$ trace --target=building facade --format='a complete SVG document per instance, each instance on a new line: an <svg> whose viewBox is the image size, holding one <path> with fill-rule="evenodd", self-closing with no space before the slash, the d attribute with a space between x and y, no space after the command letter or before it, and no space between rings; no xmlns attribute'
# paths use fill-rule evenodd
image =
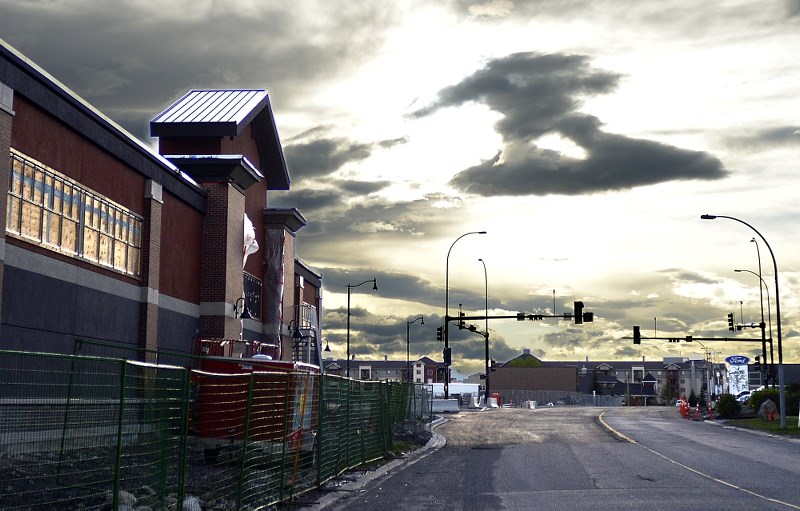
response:
<svg viewBox="0 0 800 511"><path fill-rule="evenodd" d="M389 360L387 355L382 359L361 359L354 357L350 360L350 377L363 380L412 381L416 383L440 383L444 382L445 369L443 363L436 362L428 357L423 357L407 365L406 361L399 361ZM324 359L323 364L323 369L326 374L333 374L346 377L348 364L346 359ZM413 380L409 380L408 370L410 364Z"/></svg>
<svg viewBox="0 0 800 511"><path fill-rule="evenodd" d="M117 343L151 353L161 349L195 353L200 339L227 339L241 356L256 347L276 358L320 361L321 276L297 257L294 236L307 223L298 210L268 208L269 191L289 189L290 179L266 89L189 91L150 123L151 135L158 138L158 152L150 149L0 39L0 210L5 228L0 235L0 349L72 353L77 340Z"/></svg>

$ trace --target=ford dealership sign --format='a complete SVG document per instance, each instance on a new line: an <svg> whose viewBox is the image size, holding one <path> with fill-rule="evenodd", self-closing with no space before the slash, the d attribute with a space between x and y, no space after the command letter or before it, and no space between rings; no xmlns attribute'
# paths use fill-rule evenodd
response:
<svg viewBox="0 0 800 511"><path fill-rule="evenodd" d="M731 365L747 365L750 361L749 357L737 355L733 356L730 356L725 359L726 362Z"/></svg>

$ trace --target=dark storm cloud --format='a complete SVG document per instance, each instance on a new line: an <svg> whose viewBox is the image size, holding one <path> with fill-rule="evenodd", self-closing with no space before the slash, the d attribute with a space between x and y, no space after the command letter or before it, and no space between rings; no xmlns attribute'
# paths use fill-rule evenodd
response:
<svg viewBox="0 0 800 511"><path fill-rule="evenodd" d="M349 163L355 163L365 160L371 156L376 149L387 149L406 142L406 138L398 138L367 143L355 142L343 137L328 137L323 134L330 128L320 127L309 131L305 133L312 136L310 140L305 137L296 137L284 146L284 154L293 178L300 181L312 179L318 181L320 177L324 177L339 171ZM340 186L350 185L357 188L357 182L350 183L342 182ZM381 185L376 183L374 191L380 190Z"/></svg>
<svg viewBox="0 0 800 511"><path fill-rule="evenodd" d="M586 56L553 54L547 55L528 52L514 54L490 61L481 69L457 84L443 89L433 104L412 113L417 117L430 115L442 108L455 107L470 102L482 103L503 116L496 124L505 146L493 157L456 175L449 184L462 191L483 196L546 195L552 194L573 195L625 189L676 180L697 179L719 179L728 174L719 160L707 153L683 149L653 141L632 138L603 132L599 119L578 112L584 98L609 93L616 88L620 75L592 69ZM585 158L575 158L535 146L536 138L553 133L571 141L585 152Z"/></svg>
<svg viewBox="0 0 800 511"><path fill-rule="evenodd" d="M443 305L444 293L443 288L435 286L428 281L410 273L389 272L367 268L353 269L327 268L316 268L323 275L323 288L328 292L345 293L348 285L356 285L365 280L374 278L377 280L378 290L375 294L383 298L398 299L430 305ZM357 293L372 293L372 283L357 287L351 292L351 296Z"/></svg>
<svg viewBox="0 0 800 511"><path fill-rule="evenodd" d="M317 211L335 207L343 207L342 195L339 191L332 189L314 190L316 189L301 189L284 192L280 191L273 192L269 197L270 206L294 207L301 211L307 217Z"/></svg>
<svg viewBox="0 0 800 511"><path fill-rule="evenodd" d="M383 27L391 22L396 13L391 4L361 3L317 6L319 16L310 17L294 2L251 2L247 5L234 6L221 2L171 2L167 3L107 1L37 2L0 0L0 32L5 40L135 135L147 141L148 121L190 88L268 88L274 103L286 108L306 101L306 94L316 81L342 72L346 63L355 64L370 57L370 49L378 49Z"/></svg>
<svg viewBox="0 0 800 511"><path fill-rule="evenodd" d="M417 322L406 324L419 319L419 314L406 317L388 316L377 316L363 308L351 306L350 351L363 358L381 358L387 354L392 361L405 358L407 343L413 359L419 356L428 356L435 360L441 360L442 343L436 340L436 327L443 324L443 318L437 314L423 314L424 323ZM450 339L454 359L459 366L482 367L485 360L485 339L480 335L465 331L460 331L451 324ZM346 344L346 308L325 310L324 322L326 330L324 334L325 338L339 348ZM509 346L503 337L493 332L490 335L490 355L492 359L504 361L519 355L520 350Z"/></svg>
<svg viewBox="0 0 800 511"><path fill-rule="evenodd" d="M347 196L362 196L377 192L391 185L391 182L387 181L367 181L343 180L338 182L338 187L342 190L349 192Z"/></svg>
<svg viewBox="0 0 800 511"><path fill-rule="evenodd" d="M322 274L323 286L325 292L345 293L348 284L355 285L366 279L370 279L374 276L378 283L378 291L374 294L382 298L395 299L422 304L431 307L440 307L444 310L444 288L433 284L413 273L390 272L366 268L352 269L326 268L316 268ZM455 314L459 303L463 304L464 311L484 311L486 297L484 292L475 292L461 289L456 285L451 285L449 302L452 308L451 314ZM513 306L495 297L489 296L489 308L507 310ZM352 291L351 297L358 293L372 293L371 283L359 287Z"/></svg>
<svg viewBox="0 0 800 511"><path fill-rule="evenodd" d="M387 244L397 241L403 241L412 236L429 232L429 228L438 228L449 219L448 209L432 208L431 202L438 199L425 198L406 202L392 202L384 198L374 197L367 201L348 201L356 196L360 198L384 187L384 182L364 183L328 180L331 185L318 191L306 191L301 188L296 192L275 192L270 195L270 206L298 207L310 224L301 233L303 240L304 252L309 259L326 260L333 250L344 250L341 245L332 247L328 236L346 237L349 244L357 245L362 241L374 241L375 234L380 232ZM341 188L333 188L341 183Z"/></svg>
<svg viewBox="0 0 800 511"><path fill-rule="evenodd" d="M800 17L800 0L786 0L786 5L787 19L797 18Z"/></svg>
<svg viewBox="0 0 800 511"><path fill-rule="evenodd" d="M291 144L284 147L284 155L295 179L308 179L326 176L338 170L347 163L362 161L369 157L371 153L371 148L370 144L355 143L342 138L319 138L311 141Z"/></svg>
<svg viewBox="0 0 800 511"><path fill-rule="evenodd" d="M747 151L766 151L774 148L793 147L800 147L800 126L780 126L745 134L737 134L728 137L725 141L725 145L732 149L737 149Z"/></svg>
<svg viewBox="0 0 800 511"><path fill-rule="evenodd" d="M694 271L670 268L662 270L658 273L662 273L670 277L674 281L686 282L690 283L712 285L719 284L719 279L708 276Z"/></svg>

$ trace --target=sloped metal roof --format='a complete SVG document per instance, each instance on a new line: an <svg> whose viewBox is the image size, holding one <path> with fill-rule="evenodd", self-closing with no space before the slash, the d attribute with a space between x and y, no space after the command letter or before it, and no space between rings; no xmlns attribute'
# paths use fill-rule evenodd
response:
<svg viewBox="0 0 800 511"><path fill-rule="evenodd" d="M151 133L156 136L181 134L173 131L181 126L191 129L190 134L196 135L198 126L203 126L204 135L232 136L238 134L268 103L268 92L262 89L246 89L244 90L191 90L151 121Z"/></svg>
<svg viewBox="0 0 800 511"><path fill-rule="evenodd" d="M235 89L229 90L207 89L195 89L189 91L150 122L150 135L156 137L216 137L237 136L249 125L253 125L256 143L261 155L261 169L267 177L268 190L288 190L290 186L290 179L267 91L263 89Z"/></svg>

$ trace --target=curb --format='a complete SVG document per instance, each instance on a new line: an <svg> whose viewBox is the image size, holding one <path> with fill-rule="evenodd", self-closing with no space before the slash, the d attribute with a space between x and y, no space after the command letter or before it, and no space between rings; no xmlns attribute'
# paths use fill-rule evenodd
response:
<svg viewBox="0 0 800 511"><path fill-rule="evenodd" d="M386 478L391 477L398 468L412 465L427 456L446 445L446 438L434 431L437 426L449 421L449 419L439 417L431 423L431 431L432 435L428 442L420 448L410 452L402 458L395 459L371 471L358 476L352 481L341 485L337 489L326 495L313 505L303 507L313 510L333 509L336 504L347 499L350 495L360 492L368 484Z"/></svg>

